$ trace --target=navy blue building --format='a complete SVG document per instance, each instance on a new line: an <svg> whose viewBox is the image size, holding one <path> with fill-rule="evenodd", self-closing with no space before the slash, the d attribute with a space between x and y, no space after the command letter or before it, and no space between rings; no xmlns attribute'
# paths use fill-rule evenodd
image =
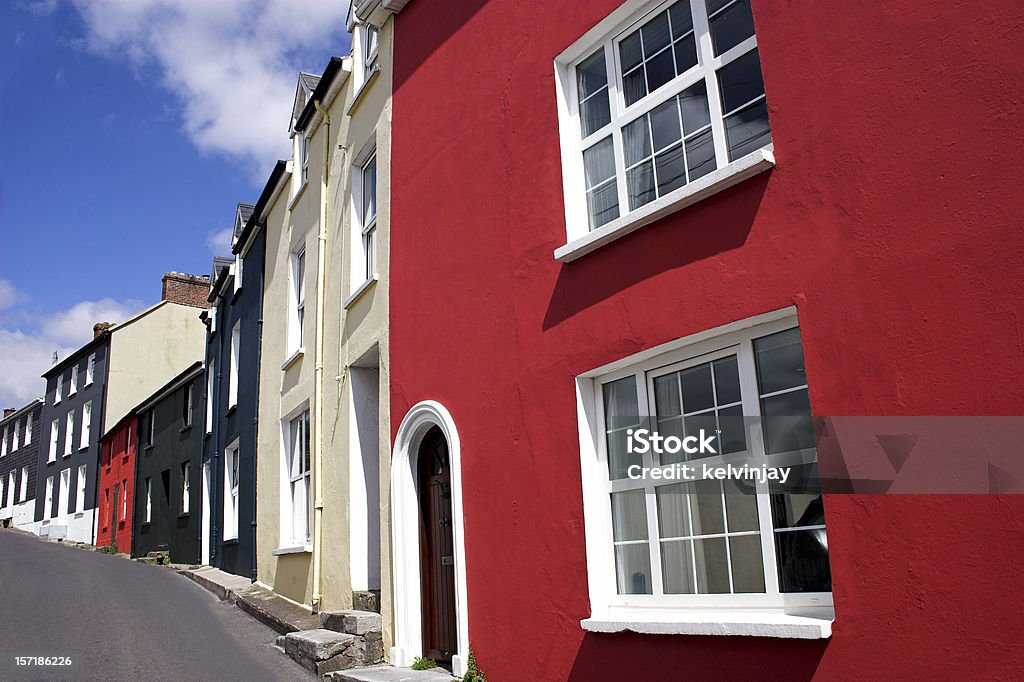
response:
<svg viewBox="0 0 1024 682"><path fill-rule="evenodd" d="M94 339L45 372L46 388L41 414L35 485L35 520L38 524L38 533L45 537L61 538L90 543L94 542L98 465L104 415L110 340L109 325L97 324L94 330Z"/></svg>
<svg viewBox="0 0 1024 682"><path fill-rule="evenodd" d="M258 385L261 351L263 287L265 253L265 231L257 220L284 170L284 163L279 161L256 205L239 204L236 211L232 250L234 259L215 258L210 300L211 307L205 318L208 328L206 358L207 420L203 460L204 515L200 559L222 570L256 580L256 466Z"/></svg>
<svg viewBox="0 0 1024 682"><path fill-rule="evenodd" d="M6 526L30 527L34 519L34 499L37 474L39 445L41 433L42 400L35 400L20 408L4 410L4 415L0 423L0 523Z"/></svg>
<svg viewBox="0 0 1024 682"><path fill-rule="evenodd" d="M151 552L167 552L173 563L195 564L200 560L201 542L201 473L204 438L202 417L205 413L203 400L205 372L201 362L196 362L168 383L135 410L136 423L145 427L136 429L137 434L133 531L132 536L132 556L144 556Z"/></svg>

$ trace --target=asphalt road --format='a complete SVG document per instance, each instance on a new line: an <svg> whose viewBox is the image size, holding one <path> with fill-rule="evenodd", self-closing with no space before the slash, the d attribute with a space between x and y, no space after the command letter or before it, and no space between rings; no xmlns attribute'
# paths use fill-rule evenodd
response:
<svg viewBox="0 0 1024 682"><path fill-rule="evenodd" d="M247 680L308 680L317 678L271 646L278 634L172 570L47 542L7 530L0 530L0 680ZM17 666L15 656L71 657L70 667Z"/></svg>

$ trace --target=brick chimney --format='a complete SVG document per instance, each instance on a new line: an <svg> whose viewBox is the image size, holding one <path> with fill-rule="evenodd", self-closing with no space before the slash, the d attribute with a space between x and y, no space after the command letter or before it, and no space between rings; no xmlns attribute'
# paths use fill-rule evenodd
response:
<svg viewBox="0 0 1024 682"><path fill-rule="evenodd" d="M199 308L206 308L211 283L208 276L203 276L173 272L169 272L162 277L162 300Z"/></svg>
<svg viewBox="0 0 1024 682"><path fill-rule="evenodd" d="M17 408L4 408L3 411L3 418L5 419L13 414L17 411Z"/></svg>
<svg viewBox="0 0 1024 682"><path fill-rule="evenodd" d="M93 328L94 334L94 339L98 337L113 326L113 323L109 322L100 322L95 324Z"/></svg>

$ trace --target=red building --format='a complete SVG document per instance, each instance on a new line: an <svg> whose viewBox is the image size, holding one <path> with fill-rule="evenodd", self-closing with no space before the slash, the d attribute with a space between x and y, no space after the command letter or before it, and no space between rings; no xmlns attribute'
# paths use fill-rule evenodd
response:
<svg viewBox="0 0 1024 682"><path fill-rule="evenodd" d="M135 415L130 413L101 438L97 534L96 546L110 546L116 540L118 552L131 553L132 543L132 521L135 490L135 467L137 432Z"/></svg>
<svg viewBox="0 0 1024 682"><path fill-rule="evenodd" d="M624 429L653 414L662 430L762 415L791 417L785 429L745 435L732 446L772 457L797 453L813 469L814 443L806 415L1010 415L1021 412L1024 250L1019 225L1024 199L1014 176L1024 130L1018 111L1023 80L1019 48L1000 33L1024 20L1022 5L1001 1L954 13L933 3L769 2L530 2L442 3L414 0L395 19L390 272L390 376L394 443L393 480L395 663L429 652L463 665L469 644L490 680L542 680L1009 677L1022 670L1022 596L1013 587L1014 566L1024 560L1024 499L1015 496L853 495L783 489L788 495L735 497L728 489L632 480L623 473L635 460L624 449ZM417 502L416 489L441 491Z"/></svg>

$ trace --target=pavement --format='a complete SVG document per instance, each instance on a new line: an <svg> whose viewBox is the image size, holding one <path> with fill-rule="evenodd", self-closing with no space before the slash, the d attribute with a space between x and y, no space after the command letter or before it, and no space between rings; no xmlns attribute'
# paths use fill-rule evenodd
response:
<svg viewBox="0 0 1024 682"><path fill-rule="evenodd" d="M279 633L170 569L98 553L79 551L10 530L0 530L0 680L44 679L63 680L311 680L317 678L273 647ZM17 665L16 656L68 657L70 666Z"/></svg>

